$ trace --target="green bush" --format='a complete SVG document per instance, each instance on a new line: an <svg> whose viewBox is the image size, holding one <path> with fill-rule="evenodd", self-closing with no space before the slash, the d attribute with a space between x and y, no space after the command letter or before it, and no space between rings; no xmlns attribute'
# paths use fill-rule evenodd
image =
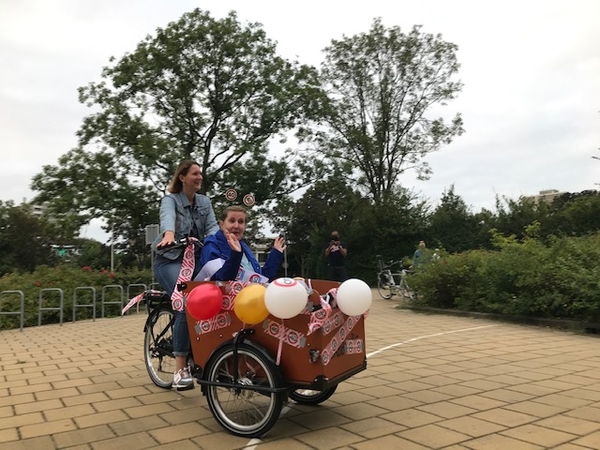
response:
<svg viewBox="0 0 600 450"><path fill-rule="evenodd" d="M94 287L96 294L96 317L101 317L102 313L100 306L103 291L105 302L120 302L122 293L126 304L128 286L130 297L142 291L144 287L131 285L145 284L148 288L153 278L150 270L111 273L106 270L95 270L88 266L82 267L75 267L71 265L64 265L55 267L40 266L32 273L13 273L4 275L0 279L0 293L5 292L0 298L0 311L18 311L20 307L20 295L7 293L5 291L22 291L25 299L25 307L24 322L25 326L37 325L40 297L44 308L58 308L60 304L60 289L63 295L63 321L71 321L73 317L73 304L76 288L87 287ZM0 329L19 327L19 316L3 315L0 318ZM93 295L91 289L77 289L77 304L92 303ZM58 323L60 319L60 311L42 311L42 323ZM92 318L93 308L77 308L76 315L76 320ZM105 317L120 315L120 305L105 305ZM109 286L121 286L121 289L115 288L105 288Z"/></svg>
<svg viewBox="0 0 600 450"><path fill-rule="evenodd" d="M416 305L512 315L546 318L561 318L585 321L600 321L600 271L598 264L600 257L600 234L583 237L555 237L544 243L535 237L537 228L534 224L528 231L528 236L520 242L513 237L494 236L496 250L486 251L473 251L448 256L412 276L411 285L418 294Z"/></svg>

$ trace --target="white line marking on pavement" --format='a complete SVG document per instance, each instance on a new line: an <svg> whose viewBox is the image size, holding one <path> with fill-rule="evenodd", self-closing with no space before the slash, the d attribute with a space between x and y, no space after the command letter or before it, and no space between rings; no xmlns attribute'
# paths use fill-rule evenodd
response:
<svg viewBox="0 0 600 450"><path fill-rule="evenodd" d="M409 339L408 340L389 345L380 349L367 354L367 359L377 354L389 349L419 340L434 337L455 333L475 330L488 328L496 326L498 325L485 325L487 326L482 326L462 329L450 331L443 332L427 335L417 337Z"/></svg>
<svg viewBox="0 0 600 450"><path fill-rule="evenodd" d="M382 352L386 350L406 344L412 342L433 337L462 332L477 330L496 326L498 326L494 324L492 325L481 326L462 329L443 332L427 335L417 337L409 339L408 340L389 345L378 350L372 352L366 355L367 359ZM243 448L245 450L255 450L258 445L263 441L258 438L254 438L249 441ZM285 413L291 409L287 406L284 406L280 415L280 417L285 415Z"/></svg>
<svg viewBox="0 0 600 450"><path fill-rule="evenodd" d="M257 438L253 438L243 448L243 449L248 450L254 450L258 444L259 444L263 441L261 439Z"/></svg>

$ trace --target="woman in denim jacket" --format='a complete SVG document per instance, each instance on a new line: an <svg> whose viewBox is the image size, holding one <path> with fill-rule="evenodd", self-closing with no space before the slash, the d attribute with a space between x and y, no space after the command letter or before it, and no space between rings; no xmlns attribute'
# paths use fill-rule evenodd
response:
<svg viewBox="0 0 600 450"><path fill-rule="evenodd" d="M197 193L201 186L203 179L200 166L197 162L186 160L179 165L168 187L168 194L162 198L160 208L160 226L161 234L151 246L155 254L153 269L156 279L169 295L173 295L183 262L185 248L162 249L160 248L186 236L194 237L201 241L208 235L216 233L219 228L210 200L206 196ZM175 308L175 320L173 328L173 343L176 368L173 384L178 390L193 389L193 382L187 366L187 356L190 350L190 343L186 318L183 308ZM196 262L191 279L199 272L201 266ZM194 260L198 261L200 257L200 250L197 246Z"/></svg>

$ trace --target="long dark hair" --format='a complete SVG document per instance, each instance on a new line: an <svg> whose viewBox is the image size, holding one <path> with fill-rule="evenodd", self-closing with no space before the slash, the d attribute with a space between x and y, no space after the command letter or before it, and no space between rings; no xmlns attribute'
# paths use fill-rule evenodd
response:
<svg viewBox="0 0 600 450"><path fill-rule="evenodd" d="M171 180L167 189L171 193L176 193L181 192L183 188L183 184L180 179L180 175L186 176L188 172L191 167L195 165L201 168L201 166L198 162L191 160L185 160L180 163Z"/></svg>

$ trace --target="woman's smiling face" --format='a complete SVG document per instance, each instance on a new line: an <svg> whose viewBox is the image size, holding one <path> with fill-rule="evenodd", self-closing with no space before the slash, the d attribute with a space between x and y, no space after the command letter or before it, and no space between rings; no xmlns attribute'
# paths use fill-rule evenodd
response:
<svg viewBox="0 0 600 450"><path fill-rule="evenodd" d="M196 191L200 190L202 183L203 179L200 166L195 164L190 167L185 175L179 175L184 187L188 188L192 188Z"/></svg>

